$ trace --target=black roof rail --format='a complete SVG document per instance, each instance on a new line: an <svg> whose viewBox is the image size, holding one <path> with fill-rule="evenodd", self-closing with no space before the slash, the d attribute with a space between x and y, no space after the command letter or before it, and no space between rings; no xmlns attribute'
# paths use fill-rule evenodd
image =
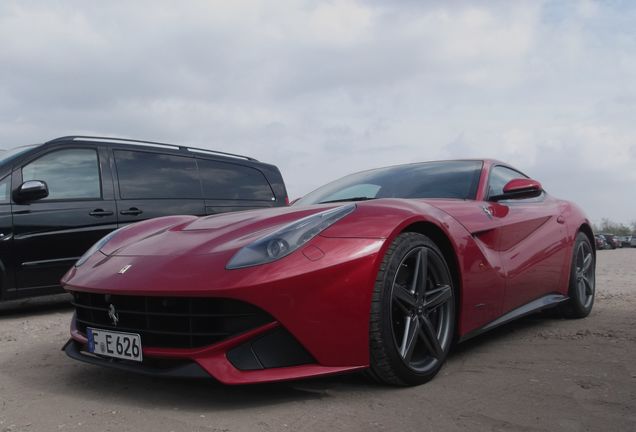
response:
<svg viewBox="0 0 636 432"><path fill-rule="evenodd" d="M228 156L253 161L257 161L257 159L248 156L226 152L179 145L159 142L122 138L109 137L91 136L72 135L57 138L49 141L46 143L50 143L62 141L85 141L118 143L140 145L167 148L198 153Z"/></svg>

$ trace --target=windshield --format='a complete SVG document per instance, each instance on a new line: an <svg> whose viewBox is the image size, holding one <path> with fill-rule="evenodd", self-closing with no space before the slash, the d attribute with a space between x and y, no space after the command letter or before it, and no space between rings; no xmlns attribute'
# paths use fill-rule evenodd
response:
<svg viewBox="0 0 636 432"><path fill-rule="evenodd" d="M351 201L358 201L381 198L443 198L474 199L475 197L482 166L482 161L453 161L431 162L396 166L376 169L349 175L317 189L296 202L295 205L308 205L328 202Z"/></svg>
<svg viewBox="0 0 636 432"><path fill-rule="evenodd" d="M0 165L4 164L14 158L27 151L38 146L39 144L33 145L27 145L14 148L10 149L0 149Z"/></svg>

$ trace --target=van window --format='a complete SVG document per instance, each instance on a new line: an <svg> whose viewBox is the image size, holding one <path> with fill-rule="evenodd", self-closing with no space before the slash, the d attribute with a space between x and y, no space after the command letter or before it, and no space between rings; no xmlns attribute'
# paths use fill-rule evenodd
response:
<svg viewBox="0 0 636 432"><path fill-rule="evenodd" d="M197 161L202 181L204 198L209 199L248 200L259 200L274 201L275 197L270 185L264 176L259 170L249 167L230 163L226 163L208 160L198 159Z"/></svg>
<svg viewBox="0 0 636 432"><path fill-rule="evenodd" d="M135 151L114 150L121 199L176 199L201 198L201 186L198 176L196 163L193 158L163 154Z"/></svg>
<svg viewBox="0 0 636 432"><path fill-rule="evenodd" d="M10 176L6 176L4 179L0 180L0 203L5 203L9 202L9 184Z"/></svg>
<svg viewBox="0 0 636 432"><path fill-rule="evenodd" d="M101 198L101 190L98 159L96 151L92 149L65 149L48 153L26 165L22 169L22 181L39 180L46 182L49 190L49 195L46 200Z"/></svg>

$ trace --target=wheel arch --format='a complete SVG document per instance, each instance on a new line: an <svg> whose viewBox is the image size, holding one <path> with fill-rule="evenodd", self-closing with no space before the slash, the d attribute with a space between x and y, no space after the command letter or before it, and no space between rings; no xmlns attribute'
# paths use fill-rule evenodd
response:
<svg viewBox="0 0 636 432"><path fill-rule="evenodd" d="M592 228L591 227L588 223L584 222L579 227L577 231L577 232L581 232L585 234L588 238L592 247L595 255L596 253L596 244Z"/></svg>
<svg viewBox="0 0 636 432"><path fill-rule="evenodd" d="M455 334L457 334L460 315L461 314L462 280L461 271L456 252L450 239L446 233L438 226L431 222L419 221L405 227L401 232L416 232L427 236L439 247L449 268L455 289Z"/></svg>

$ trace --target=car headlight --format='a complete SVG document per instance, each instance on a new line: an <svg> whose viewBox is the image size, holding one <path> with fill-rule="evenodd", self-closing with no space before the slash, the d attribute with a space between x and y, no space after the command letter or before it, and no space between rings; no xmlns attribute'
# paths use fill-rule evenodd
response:
<svg viewBox="0 0 636 432"><path fill-rule="evenodd" d="M121 228L111 232L102 238L98 241L87 251L79 258L75 264L75 267L78 267L85 263L89 258L97 252L101 250L108 242L108 241L112 239Z"/></svg>
<svg viewBox="0 0 636 432"><path fill-rule="evenodd" d="M226 269L236 269L273 262L290 254L324 230L351 212L356 208L355 204L349 204L308 216L289 224L242 248L234 255L227 265Z"/></svg>

